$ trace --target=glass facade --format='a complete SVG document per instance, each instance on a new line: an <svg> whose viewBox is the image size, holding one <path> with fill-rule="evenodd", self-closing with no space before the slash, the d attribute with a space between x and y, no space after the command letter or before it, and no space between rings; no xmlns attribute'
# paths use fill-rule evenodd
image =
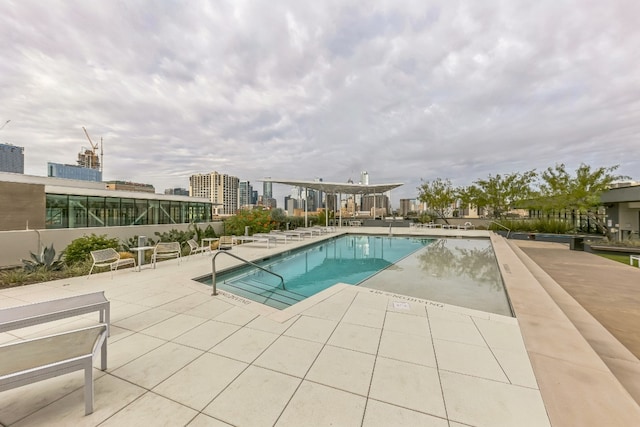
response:
<svg viewBox="0 0 640 427"><path fill-rule="evenodd" d="M114 197L85 196L52 194L46 194L46 228L48 229L135 225L187 223L194 222L211 222L212 203L168 200L154 200Z"/></svg>

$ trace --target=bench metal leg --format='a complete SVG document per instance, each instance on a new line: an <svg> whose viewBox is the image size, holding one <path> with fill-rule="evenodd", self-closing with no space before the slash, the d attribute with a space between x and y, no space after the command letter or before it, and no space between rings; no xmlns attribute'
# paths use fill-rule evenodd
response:
<svg viewBox="0 0 640 427"><path fill-rule="evenodd" d="M92 364L92 359L90 358L85 369L85 388L84 392L85 396L85 415L89 415L93 412L94 400L94 390Z"/></svg>

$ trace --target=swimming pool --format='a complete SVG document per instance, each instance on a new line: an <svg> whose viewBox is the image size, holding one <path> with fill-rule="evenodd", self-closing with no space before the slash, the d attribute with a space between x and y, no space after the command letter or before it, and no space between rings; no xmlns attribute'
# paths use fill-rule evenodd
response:
<svg viewBox="0 0 640 427"><path fill-rule="evenodd" d="M507 315L511 312L497 264L489 239L438 239L426 237L357 235L347 234L263 260L257 264L284 277L284 290L279 278L257 269L245 266L217 276L217 288L278 308L284 308L315 294L337 283L345 283ZM211 275L198 281L211 284Z"/></svg>

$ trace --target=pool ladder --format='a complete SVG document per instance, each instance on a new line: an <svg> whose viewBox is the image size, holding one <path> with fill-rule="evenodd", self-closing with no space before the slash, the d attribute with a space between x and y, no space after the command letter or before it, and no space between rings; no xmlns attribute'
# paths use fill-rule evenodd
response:
<svg viewBox="0 0 640 427"><path fill-rule="evenodd" d="M250 265L277 277L281 280L282 289L286 290L284 282L284 278L280 275L262 267L252 262L238 256L225 251L219 251L214 254L212 261L212 296L217 295L216 272L215 261L217 256L221 254L225 254L237 259L248 265Z"/></svg>

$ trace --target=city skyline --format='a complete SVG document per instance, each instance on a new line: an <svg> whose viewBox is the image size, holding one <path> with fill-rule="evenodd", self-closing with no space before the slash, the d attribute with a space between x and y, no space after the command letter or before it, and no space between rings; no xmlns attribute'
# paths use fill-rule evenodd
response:
<svg viewBox="0 0 640 427"><path fill-rule="evenodd" d="M404 2L390 6L384 3L328 2L310 4L282 1L244 4L190 3L87 4L82 2L53 2L43 9L41 3L27 0L0 5L3 51L0 117L0 141L24 148L25 174L45 176L48 162L71 164L87 141L83 126L94 142L104 141L104 180L122 180L151 184L158 190L188 186L189 175L217 170L257 184L268 175L309 181L320 175L329 182L357 181L362 170L370 173L371 183L402 182L406 184L391 193L393 207L398 208L400 198L415 198L421 179L449 178L456 187L493 175L544 169L564 162L571 171L582 162L595 167L621 165L617 172L637 180L640 160L634 157L640 134L640 95L634 72L639 66L640 36L635 24L640 4L624 0L584 5L579 1L526 3L518 2L492 2L453 4L446 2ZM280 205L288 188L275 184L274 195Z"/></svg>

